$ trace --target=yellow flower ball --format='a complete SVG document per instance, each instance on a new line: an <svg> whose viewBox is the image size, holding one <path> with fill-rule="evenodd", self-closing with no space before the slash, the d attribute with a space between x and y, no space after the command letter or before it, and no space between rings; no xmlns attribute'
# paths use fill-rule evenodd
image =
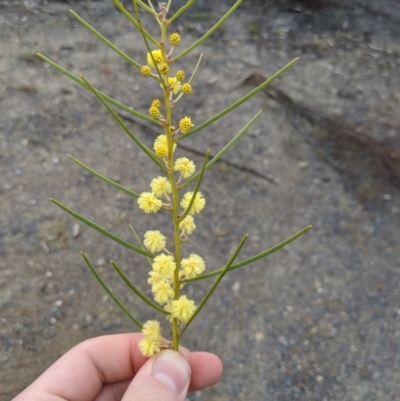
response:
<svg viewBox="0 0 400 401"><path fill-rule="evenodd" d="M175 76L178 81L183 81L185 78L185 72L181 70L180 70L176 72Z"/></svg>
<svg viewBox="0 0 400 401"><path fill-rule="evenodd" d="M153 253L158 252L165 248L166 244L166 238L160 231L156 230L150 230L145 233L144 238L143 244L149 251Z"/></svg>
<svg viewBox="0 0 400 401"><path fill-rule="evenodd" d="M184 94L190 94L192 91L192 86L188 83L184 83L186 84L183 84L181 89Z"/></svg>
<svg viewBox="0 0 400 401"><path fill-rule="evenodd" d="M168 64L166 63L161 63L159 66L159 70L161 74L165 75L168 74L168 73L170 69Z"/></svg>
<svg viewBox="0 0 400 401"><path fill-rule="evenodd" d="M150 75L151 73L151 68L147 65L141 67L141 74L146 77Z"/></svg>
<svg viewBox="0 0 400 401"><path fill-rule="evenodd" d="M151 180L150 186L152 191L156 197L160 198L164 197L172 192L171 185L169 181L166 177L162 177L160 176Z"/></svg>
<svg viewBox="0 0 400 401"><path fill-rule="evenodd" d="M161 106L161 101L158 99L156 99L152 101L151 106L151 107L155 107L160 108Z"/></svg>
<svg viewBox="0 0 400 401"><path fill-rule="evenodd" d="M184 234L189 235L195 230L196 226L194 219L191 215L187 215L179 224L179 228L182 232Z"/></svg>
<svg viewBox="0 0 400 401"><path fill-rule="evenodd" d="M185 157L181 157L175 160L174 169L175 172L179 172L182 176L184 178L189 178L195 171L195 166L194 162L189 159Z"/></svg>
<svg viewBox="0 0 400 401"><path fill-rule="evenodd" d="M205 269L205 264L204 260L198 255L196 254L192 254L188 257L190 258L185 258L181 260L181 266L182 272L186 278L190 279L195 277L201 274Z"/></svg>
<svg viewBox="0 0 400 401"><path fill-rule="evenodd" d="M178 46L180 44L181 38L179 34L177 33L172 33L170 36L169 40L171 45L176 46Z"/></svg>
<svg viewBox="0 0 400 401"><path fill-rule="evenodd" d="M154 272L160 272L163 276L167 278L171 277L173 273L176 268L176 264L174 259L172 255L163 254L159 254L161 255L156 256L153 261L152 267Z"/></svg>
<svg viewBox="0 0 400 401"><path fill-rule="evenodd" d="M189 212L189 214L197 214L201 212L204 207L206 203L202 193L199 190L196 195L195 199ZM189 191L183 197L181 201L181 207L185 209L188 207L193 195L193 192Z"/></svg>
<svg viewBox="0 0 400 401"><path fill-rule="evenodd" d="M154 213L161 209L162 205L162 202L154 196L154 194L150 192L145 192L139 195L138 202L139 208L145 212L146 213Z"/></svg>
<svg viewBox="0 0 400 401"><path fill-rule="evenodd" d="M188 132L191 127L195 125L193 124L192 123L191 118L187 116L182 119L181 119L179 123L179 127L182 133L184 133Z"/></svg>
<svg viewBox="0 0 400 401"><path fill-rule="evenodd" d="M159 108L155 107L156 106L151 106L149 109L149 115L155 119L159 118L161 114Z"/></svg>
<svg viewBox="0 0 400 401"><path fill-rule="evenodd" d="M165 280L162 281L153 285L151 290L152 290L154 297L154 299L158 304L163 305L167 303L173 298L174 294L174 292L172 288L170 283Z"/></svg>
<svg viewBox="0 0 400 401"><path fill-rule="evenodd" d="M153 58L157 64L161 63L163 59L162 58L162 54L161 50L153 50L150 56L150 53L147 54L147 61L149 65L153 68L155 68L155 63L154 65Z"/></svg>
<svg viewBox="0 0 400 401"><path fill-rule="evenodd" d="M168 81L169 90L173 92L173 94L177 94L180 90L181 89L181 85L180 81L176 80L178 79L174 77L170 77L169 76Z"/></svg>
<svg viewBox="0 0 400 401"><path fill-rule="evenodd" d="M171 305L171 314L173 318L177 318L179 320L183 322L187 322L191 317L195 311L196 307L193 300L189 300L186 295L182 295L178 300L172 300Z"/></svg>
<svg viewBox="0 0 400 401"><path fill-rule="evenodd" d="M166 135L159 135L156 139L154 143L154 148L155 152L158 156L163 157L168 156L168 148L167 139ZM173 147L173 151L175 151L177 145L174 143Z"/></svg>
<svg viewBox="0 0 400 401"><path fill-rule="evenodd" d="M149 320L144 323L141 331L145 338L149 339L155 342L160 342L161 338L161 329L160 324L158 321L154 320Z"/></svg>
<svg viewBox="0 0 400 401"><path fill-rule="evenodd" d="M160 343L157 341L152 340L148 338L145 337L139 342L138 347L143 356L147 357L151 357L160 352Z"/></svg>

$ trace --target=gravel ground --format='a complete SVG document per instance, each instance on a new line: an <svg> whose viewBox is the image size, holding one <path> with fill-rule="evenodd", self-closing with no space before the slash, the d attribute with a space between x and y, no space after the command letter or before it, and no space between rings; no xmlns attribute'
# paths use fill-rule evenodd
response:
<svg viewBox="0 0 400 401"><path fill-rule="evenodd" d="M203 190L208 202L189 249L205 256L209 271L221 267L245 232L251 233L240 260L272 246L309 224L314 228L284 249L255 264L229 273L182 343L191 349L215 351L223 360L225 369L222 381L212 388L190 395L190 400L400 400L400 233L400 6L396 0L347 2L293 1L244 2L234 17L200 49L191 52L179 66L190 72L202 51L205 57L194 84L194 95L176 108L179 115L190 114L197 125L224 108L297 56L301 60L277 82L227 117L184 142L188 149L178 150L201 164L202 157L192 150L216 152L239 131L259 109L265 112L229 154L206 175ZM138 192L145 191L156 170L102 109L96 98L34 56L39 51L73 72L84 74L97 88L135 108L145 112L157 89L88 32L68 13L69 3L0 1L0 337L0 401L11 399L71 346L89 337L135 330L91 276L78 253L84 249L106 281L142 321L155 315L130 295L107 262L112 257L139 286L146 288L146 266L142 258L78 223L48 201L51 196L130 241L129 223L141 234L155 226L168 233L168 221L162 216L147 216L140 212L133 198L111 189L78 167L66 156L67 152L103 174ZM146 53L139 36L109 2L77 2L72 8L135 59L144 62ZM201 35L227 8L226 2L199 1L189 18L177 20L177 29L183 34L183 48ZM150 147L156 133L147 127L128 120L130 128ZM189 295L199 301L210 284L208 280L187 288Z"/></svg>

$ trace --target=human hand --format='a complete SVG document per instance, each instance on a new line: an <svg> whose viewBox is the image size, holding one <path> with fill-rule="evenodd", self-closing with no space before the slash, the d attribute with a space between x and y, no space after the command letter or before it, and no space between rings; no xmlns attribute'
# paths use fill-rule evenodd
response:
<svg viewBox="0 0 400 401"><path fill-rule="evenodd" d="M142 356L138 348L138 344L143 334L135 333L97 337L79 344L65 354L47 370L34 382L12 401L147 401L184 401L188 391L199 390L214 384L219 380L222 374L222 363L216 355L204 352L192 352L182 347L179 352L168 350L163 351L154 357L149 359Z"/></svg>

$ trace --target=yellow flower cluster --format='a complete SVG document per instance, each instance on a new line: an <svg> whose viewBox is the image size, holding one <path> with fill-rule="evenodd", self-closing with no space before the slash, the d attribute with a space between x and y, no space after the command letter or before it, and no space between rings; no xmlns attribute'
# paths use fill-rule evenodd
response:
<svg viewBox="0 0 400 401"><path fill-rule="evenodd" d="M151 68L147 65L145 65L141 67L141 74L146 77L149 76L150 76L151 72Z"/></svg>
<svg viewBox="0 0 400 401"><path fill-rule="evenodd" d="M193 215L201 212L206 203L202 193L197 191L195 198L193 192L188 192L179 197L179 191L182 180L190 178L196 172L196 167L193 161L186 157L180 157L175 160L169 153L172 140L172 153L175 152L178 133L186 134L194 125L190 117L186 116L180 120L177 128L171 124L171 109L182 96L192 93L192 85L185 81L185 71L179 70L173 75L170 71L170 63L173 47L180 45L181 39L179 33L172 33L168 39L172 46L171 51L167 54L165 49L156 49L147 54L147 64L141 67L142 76L151 76L159 80L162 90L166 91L165 117L161 112L161 102L158 98L152 101L148 111L149 115L160 122L166 130L166 134L159 135L155 140L153 146L155 154L165 162L169 176L175 173L179 176L176 180L169 177L158 176L150 181L150 192L144 192L140 194L137 202L140 209L147 213L154 213L163 208L172 212L176 211L174 202L180 197L180 205L183 209L181 216L188 208L191 202L191 207L184 219L180 219L178 215L173 218L178 219L180 238L184 243L197 227ZM196 310L195 302L184 295L179 294L186 280L192 279L202 274L206 267L205 261L198 255L193 253L178 260L174 254L168 250L166 237L158 230L149 230L144 234L143 247L154 255L152 261L147 282L150 286L154 301L169 313L168 320L177 319L180 326L190 320ZM161 350L161 337L160 322L150 320L144 324L142 329L143 337L139 344L139 349L144 356L151 357ZM154 68L158 69L159 76L152 74ZM173 100L173 94L178 96Z"/></svg>
<svg viewBox="0 0 400 401"><path fill-rule="evenodd" d="M168 147L167 136L165 135L159 135L156 139L154 143L154 149L157 156L162 157L167 157L168 155ZM173 147L173 151L175 151L177 145L174 143Z"/></svg>
<svg viewBox="0 0 400 401"><path fill-rule="evenodd" d="M149 115L155 119L159 118L161 114L159 108L155 107L156 106L151 106L149 109Z"/></svg>
<svg viewBox="0 0 400 401"><path fill-rule="evenodd" d="M205 264L204 260L198 255L196 254L192 254L187 258L185 258L181 260L181 273L185 278L190 279L195 277L201 274L205 269Z"/></svg>
<svg viewBox="0 0 400 401"><path fill-rule="evenodd" d="M181 119L179 123L179 127L182 133L186 133L193 125L190 117L187 116L182 119Z"/></svg>
<svg viewBox="0 0 400 401"><path fill-rule="evenodd" d="M176 46L178 46L180 44L181 38L179 34L177 33L172 33L170 36L169 40L171 45Z"/></svg>
<svg viewBox="0 0 400 401"><path fill-rule="evenodd" d="M196 214L200 213L203 209L206 203L202 193L199 190L196 195L193 203L189 212L189 214ZM181 207L185 209L188 207L191 200L193 196L193 192L189 191L191 192L186 192L181 201Z"/></svg>
<svg viewBox="0 0 400 401"><path fill-rule="evenodd" d="M185 77L185 75L184 71L180 70L176 72L175 76L178 81L183 81Z"/></svg>
<svg viewBox="0 0 400 401"><path fill-rule="evenodd" d="M166 244L166 238L160 231L156 230L150 230L145 233L144 237L144 241L143 243L146 248L151 252L153 253L158 252L165 248Z"/></svg>
<svg viewBox="0 0 400 401"><path fill-rule="evenodd" d="M149 65L153 68L155 68L155 64L154 64L153 60L158 64L160 64L161 63L163 59L161 50L153 50L152 52L147 54L147 61Z"/></svg>
<svg viewBox="0 0 400 401"><path fill-rule="evenodd" d="M192 91L192 87L189 83L185 83L183 84L181 89L184 94L190 94Z"/></svg>
<svg viewBox="0 0 400 401"><path fill-rule="evenodd" d="M192 161L185 157L181 157L176 160L174 166L174 171L179 172L183 178L188 178L194 173L195 169L195 165Z"/></svg>
<svg viewBox="0 0 400 401"><path fill-rule="evenodd" d="M195 230L196 226L194 219L191 215L187 215L179 224L179 228L184 235L189 235Z"/></svg>
<svg viewBox="0 0 400 401"><path fill-rule="evenodd" d="M144 192L139 196L138 200L138 204L140 209L142 210L146 213L154 213L161 209L162 205L162 203L160 199L156 198L154 194L150 192Z"/></svg>
<svg viewBox="0 0 400 401"><path fill-rule="evenodd" d="M144 324L142 329L143 339L139 342L138 346L143 356L147 357L151 357L160 352L161 342L161 333L160 322L153 320L149 320Z"/></svg>

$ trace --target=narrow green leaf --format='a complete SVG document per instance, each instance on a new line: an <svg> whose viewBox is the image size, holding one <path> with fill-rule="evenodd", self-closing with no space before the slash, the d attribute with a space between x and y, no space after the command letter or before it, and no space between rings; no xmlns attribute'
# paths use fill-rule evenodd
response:
<svg viewBox="0 0 400 401"><path fill-rule="evenodd" d="M124 111L128 113L151 123L158 125L161 125L158 121L148 116L138 112L126 106L107 95L102 92L98 91L98 92L103 98L103 99ZM38 56L48 63L54 68L63 74L83 87L89 90L89 88L84 82L84 81L79 78L62 67L53 61L41 54L37 53Z"/></svg>
<svg viewBox="0 0 400 401"><path fill-rule="evenodd" d="M282 248L302 235L309 230L313 226L309 225L304 228L292 236L288 238L282 242L269 249L242 261L235 264L230 267L229 270L230 271L244 266L269 255ZM185 282L189 282L196 281L207 278L212 277L221 273L222 269L217 270L200 276L192 279L185 280Z"/></svg>
<svg viewBox="0 0 400 401"><path fill-rule="evenodd" d="M143 245L140 240L139 236L138 235L134 229L132 225L129 225L131 231L133 235L137 241L141 249L145 250L144 246ZM146 258L150 267L151 269L152 267L152 263L150 259L150 258L146 257L148 258Z"/></svg>
<svg viewBox="0 0 400 401"><path fill-rule="evenodd" d="M182 336L190 324L204 306L215 290L220 283L224 276L230 268L243 246L248 238L249 234L246 234L242 239L228 262L224 268L220 272L218 279L214 283L205 296L199 305L196 309L194 313L184 327L181 333Z"/></svg>
<svg viewBox="0 0 400 401"><path fill-rule="evenodd" d="M244 0L237 0L236 2L226 14L207 32L200 38L186 49L172 59L172 62L174 62L191 52L191 51L197 47L203 42L223 24L233 13L237 8L243 1ZM170 19L173 20L176 14Z"/></svg>
<svg viewBox="0 0 400 401"><path fill-rule="evenodd" d="M271 83L291 67L298 61L298 57L289 63L284 67L265 81L260 85L251 91L243 97L222 111L212 117L198 126L192 129L185 134L179 137L180 140L194 134L207 126L211 124L233 110L252 97Z"/></svg>
<svg viewBox="0 0 400 401"><path fill-rule="evenodd" d="M131 58L125 53L113 44L88 23L75 12L72 10L70 10L71 14L83 25L90 31L95 35L104 43L117 53L120 56L128 62L133 65L140 70L141 66L141 65Z"/></svg>
<svg viewBox="0 0 400 401"><path fill-rule="evenodd" d="M112 0L113 3L124 15L139 31L140 29L140 25L124 7L118 0ZM144 35L152 42L156 45L158 45L158 43L156 39L150 34L145 30L143 30Z"/></svg>
<svg viewBox="0 0 400 401"><path fill-rule="evenodd" d="M197 72L203 57L203 53L201 53L199 57L198 61L189 80L188 81L189 85L192 82Z"/></svg>
<svg viewBox="0 0 400 401"><path fill-rule="evenodd" d="M150 159L164 171L166 171L166 169L160 158L141 142L129 129L122 120L110 106L101 96L95 88L82 76L81 77L86 84L89 88L106 108L116 121L119 125L137 145L147 154Z"/></svg>
<svg viewBox="0 0 400 401"><path fill-rule="evenodd" d="M246 133L248 129L258 118L262 112L263 111L259 111L249 122L233 139L210 160L211 161L206 164L205 170L207 170L223 156L241 137ZM188 185L196 179L199 174L199 172L193 176L182 184L182 188Z"/></svg>
<svg viewBox="0 0 400 401"><path fill-rule="evenodd" d="M60 202L54 199L50 198L51 203L52 202L78 220L109 238L125 247L134 251L147 257L154 258L154 255L142 249L141 249L113 234L91 221L69 208Z"/></svg>
<svg viewBox="0 0 400 401"><path fill-rule="evenodd" d="M68 157L71 159L81 167L99 179L113 187L133 197L138 198L140 195L113 181L105 177L84 164L69 154L68 153Z"/></svg>
<svg viewBox="0 0 400 401"><path fill-rule="evenodd" d="M110 297L127 316L137 325L139 329L142 329L142 325L128 310L123 304L115 295L111 290L106 284L96 270L92 265L85 254L82 251L81 254L87 265L95 277Z"/></svg>
<svg viewBox="0 0 400 401"><path fill-rule="evenodd" d="M117 264L115 261L111 260L110 262L118 274L129 288L144 302L151 307L161 313L168 315L170 315L170 313L166 311L150 300L132 284L128 278L122 270Z"/></svg>
<svg viewBox="0 0 400 401"><path fill-rule="evenodd" d="M201 184L208 158L210 150L208 149L206 152L204 161L201 169L199 173L199 177L191 199L187 207L181 216L179 216L179 221L182 221L189 213L193 204Z"/></svg>
<svg viewBox="0 0 400 401"><path fill-rule="evenodd" d="M196 0L188 0L188 2L183 6L169 19L169 23L171 23L182 14L192 5L194 4ZM170 1L167 3L170 4Z"/></svg>
<svg viewBox="0 0 400 401"><path fill-rule="evenodd" d="M137 0L138 4L145 10L152 15L155 16L157 15L151 2L152 1L148 1L149 5L150 6L148 6L140 0Z"/></svg>

